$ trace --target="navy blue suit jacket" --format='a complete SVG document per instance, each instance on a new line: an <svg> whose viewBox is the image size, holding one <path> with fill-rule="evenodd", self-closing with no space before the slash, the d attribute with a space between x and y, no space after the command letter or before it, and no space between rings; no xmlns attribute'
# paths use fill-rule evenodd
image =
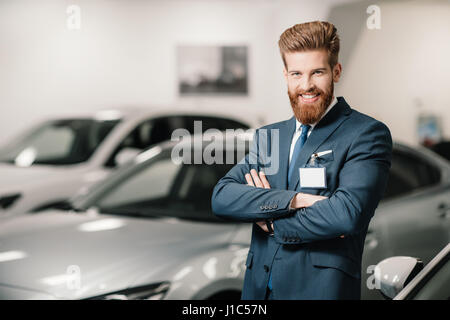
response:
<svg viewBox="0 0 450 320"><path fill-rule="evenodd" d="M242 299L264 299L269 276L272 272L273 298L278 299L360 299L361 273L361 263L364 243L369 223L384 192L388 178L392 151L392 141L389 129L382 123L349 107L343 97L338 97L338 102L314 127L294 165L299 168L308 165L313 153L329 150L333 151L318 159L318 164L326 168L327 189L301 189L298 176L288 187L287 176L290 147L295 128L295 118L263 127L256 131L249 154L229 171L216 185L212 197L212 209L217 216L237 221L255 222L274 218L274 236L270 235L253 223L251 243L247 259ZM297 192L328 196L326 200L319 201L310 207L289 211L290 201ZM252 169L265 171L272 189L266 189L248 186L244 176ZM279 163L267 163L267 159L277 153L279 157ZM269 139L261 139L262 132ZM271 139L279 133L279 139Z"/></svg>

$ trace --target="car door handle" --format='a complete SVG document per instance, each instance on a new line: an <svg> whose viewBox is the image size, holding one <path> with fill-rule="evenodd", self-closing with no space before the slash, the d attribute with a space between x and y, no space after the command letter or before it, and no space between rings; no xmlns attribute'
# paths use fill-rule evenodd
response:
<svg viewBox="0 0 450 320"><path fill-rule="evenodd" d="M440 218L446 219L450 218L450 207L449 205L445 203L441 203L438 207L439 215Z"/></svg>
<svg viewBox="0 0 450 320"><path fill-rule="evenodd" d="M368 228L365 240L365 246L371 249L373 249L378 246L378 241L373 230Z"/></svg>
<svg viewBox="0 0 450 320"><path fill-rule="evenodd" d="M449 209L445 211L440 213L439 217L443 219L450 219L450 209Z"/></svg>

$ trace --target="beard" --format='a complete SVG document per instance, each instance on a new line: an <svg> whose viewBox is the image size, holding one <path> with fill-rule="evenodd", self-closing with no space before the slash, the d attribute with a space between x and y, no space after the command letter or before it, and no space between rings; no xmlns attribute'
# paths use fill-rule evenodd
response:
<svg viewBox="0 0 450 320"><path fill-rule="evenodd" d="M333 94L334 88L334 84L332 80L330 84L327 88L325 92L315 87L305 92L298 90L292 93L288 88L288 94L293 112L297 120L303 124L314 124L319 121L332 101ZM314 95L319 94L318 100L312 103L302 103L299 96L302 94L309 94Z"/></svg>

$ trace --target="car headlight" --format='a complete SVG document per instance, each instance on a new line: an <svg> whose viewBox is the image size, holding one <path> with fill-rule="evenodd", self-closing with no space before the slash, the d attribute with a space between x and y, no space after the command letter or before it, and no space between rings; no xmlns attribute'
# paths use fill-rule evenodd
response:
<svg viewBox="0 0 450 320"><path fill-rule="evenodd" d="M162 282L149 285L132 288L119 291L96 297L90 298L90 300L162 300L165 296L170 287L170 282Z"/></svg>
<svg viewBox="0 0 450 320"><path fill-rule="evenodd" d="M0 197L0 208L3 209L7 209L11 207L21 196L21 194L19 193L15 193L17 194L8 195Z"/></svg>

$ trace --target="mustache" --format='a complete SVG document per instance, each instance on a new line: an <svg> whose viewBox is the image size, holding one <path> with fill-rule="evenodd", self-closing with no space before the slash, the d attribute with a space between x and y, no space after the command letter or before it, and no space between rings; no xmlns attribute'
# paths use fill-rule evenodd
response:
<svg viewBox="0 0 450 320"><path fill-rule="evenodd" d="M300 90L296 90L294 93L296 96L305 94L310 95L322 94L325 93L321 90L317 88L313 88L315 89L310 89L306 91Z"/></svg>

